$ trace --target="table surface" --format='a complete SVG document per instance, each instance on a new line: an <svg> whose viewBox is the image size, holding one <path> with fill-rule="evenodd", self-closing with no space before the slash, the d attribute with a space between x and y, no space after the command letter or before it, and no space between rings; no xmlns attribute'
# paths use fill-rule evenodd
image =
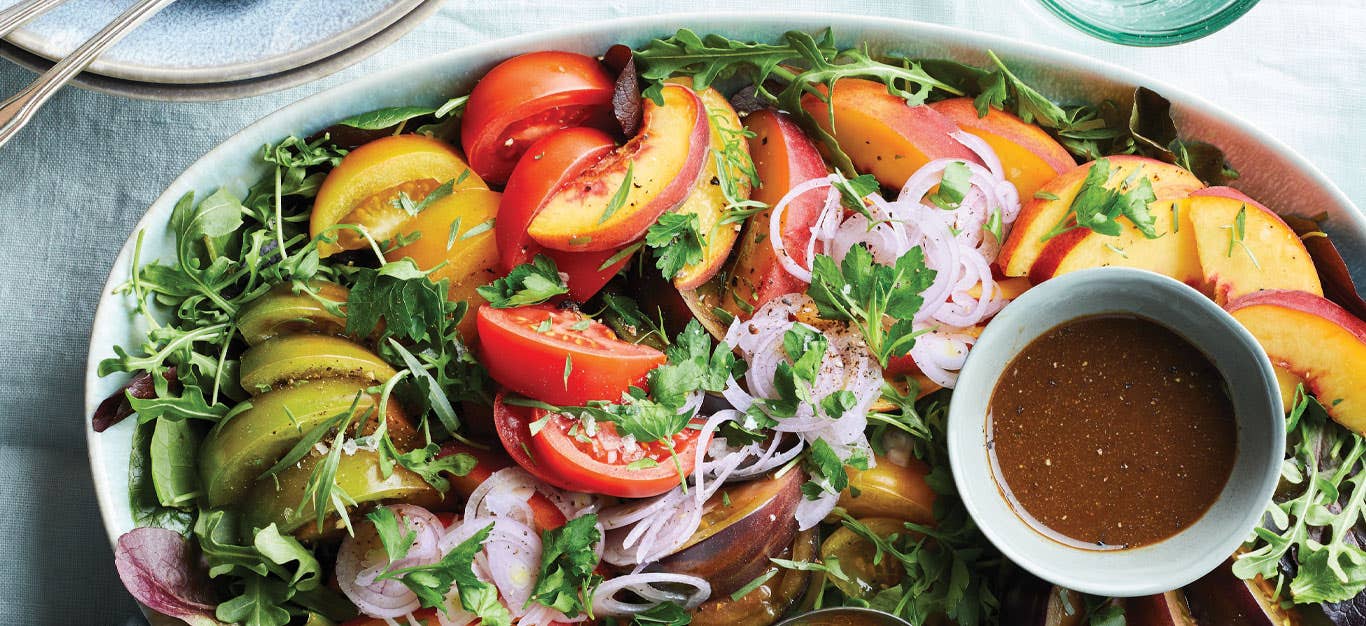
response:
<svg viewBox="0 0 1366 626"><path fill-rule="evenodd" d="M0 334L8 343L0 353L0 501L9 509L0 519L0 550L11 564L0 572L0 622L31 624L145 624L118 580L96 507L86 455L81 383L93 310L114 256L149 203L189 164L236 130L286 104L324 88L422 56L494 38L588 21L687 10L735 10L737 3L616 0L569 3L544 0L451 3L402 41L338 75L284 92L239 101L199 104L144 102L71 89L61 92L26 130L0 152L0 234L14 244L0 268ZM1309 158L1361 205L1366 203L1366 111L1366 3L1359 0L1264 0L1233 26L1202 40L1173 48L1137 49L1103 43L1070 30L1029 0L863 0L748 0L742 8L771 9L779 20L784 11L813 10L895 17L962 26L1077 51L1129 67L1201 95L1266 130ZM14 93L33 76L0 61L0 94Z"/></svg>

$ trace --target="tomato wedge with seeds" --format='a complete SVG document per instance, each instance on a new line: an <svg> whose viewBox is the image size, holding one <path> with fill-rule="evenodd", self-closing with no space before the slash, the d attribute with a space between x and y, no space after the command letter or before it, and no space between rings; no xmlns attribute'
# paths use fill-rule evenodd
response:
<svg viewBox="0 0 1366 626"><path fill-rule="evenodd" d="M511 456L537 478L563 489L621 497L640 498L663 494L680 483L679 467L687 476L695 466L697 450L706 443L699 440L699 429L686 428L672 438L677 467L666 443L657 441L640 443L618 434L613 424L598 422L591 437L577 419L561 415L550 415L545 410L506 404L504 392L495 398L495 420L500 438ZM532 436L529 425L549 415L549 419Z"/></svg>
<svg viewBox="0 0 1366 626"><path fill-rule="evenodd" d="M562 406L580 406L595 400L617 401L631 385L642 386L648 372L668 360L663 353L653 348L622 341L606 326L576 312L558 309L548 304L505 309L482 306L477 317L480 359L493 379L508 389L539 401Z"/></svg>
<svg viewBox="0 0 1366 626"><path fill-rule="evenodd" d="M587 126L610 129L615 125L610 106L614 82L596 59L577 53L546 51L524 54L504 61L488 72L471 91L462 119L461 139L471 167L479 176L490 182L500 184L506 181L515 164L531 144L549 134L564 128Z"/></svg>

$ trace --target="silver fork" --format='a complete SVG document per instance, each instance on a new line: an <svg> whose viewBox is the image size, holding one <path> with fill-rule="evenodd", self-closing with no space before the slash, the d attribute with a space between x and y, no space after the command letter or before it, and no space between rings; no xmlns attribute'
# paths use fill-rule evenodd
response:
<svg viewBox="0 0 1366 626"><path fill-rule="evenodd" d="M2 146L31 120L41 106L45 103L62 87L87 67L101 54L122 39L130 32L175 0L139 0L91 38L36 79L28 86L0 104L0 146ZM52 0L40 0L23 6L47 5L37 13L57 3ZM37 14L30 8L27 17L31 18Z"/></svg>
<svg viewBox="0 0 1366 626"><path fill-rule="evenodd" d="M65 1L66 0L24 0L0 12L0 38L4 37L21 25Z"/></svg>

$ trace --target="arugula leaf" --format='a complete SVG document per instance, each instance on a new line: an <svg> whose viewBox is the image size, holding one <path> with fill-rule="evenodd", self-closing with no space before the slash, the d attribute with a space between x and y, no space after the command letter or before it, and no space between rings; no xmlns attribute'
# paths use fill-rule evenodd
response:
<svg viewBox="0 0 1366 626"><path fill-rule="evenodd" d="M291 619L291 613L282 606L289 597L288 587L281 582L260 576L249 575L244 578L244 587L241 594L218 605L215 612L217 618L226 622L248 626L285 626Z"/></svg>
<svg viewBox="0 0 1366 626"><path fill-rule="evenodd" d="M651 225L646 233L644 241L653 251L656 258L656 266L667 280L674 278L687 267L700 264L704 259L705 236L700 232L700 221L698 215L694 213L667 212L661 215L656 223Z"/></svg>
<svg viewBox="0 0 1366 626"><path fill-rule="evenodd" d="M389 507L379 507L367 514L367 518L372 522L382 546L390 563L394 563L406 557L416 538L416 530L407 529L405 534L406 525L402 527L396 513Z"/></svg>
<svg viewBox="0 0 1366 626"><path fill-rule="evenodd" d="M828 255L816 255L812 264L812 281L807 292L816 303L820 316L826 319L849 322L860 330L871 352L885 368L891 357L905 356L913 346L918 333L913 327L913 318L923 302L920 293L932 284L936 272L926 267L922 250L916 246L898 259L893 267L876 263L865 245L860 244L851 248L838 266Z"/></svg>
<svg viewBox="0 0 1366 626"><path fill-rule="evenodd" d="M731 77L741 70L751 71L753 84L762 85L781 64L802 58L804 52L790 42L779 44L747 43L712 34L703 37L688 29L680 29L673 36L654 40L635 53L635 59L641 70L641 79L651 83L643 94L662 104L662 97L659 93L663 81L674 76L691 76L695 90L704 90L717 80ZM825 55L833 57L836 52L833 33L827 28L816 47Z"/></svg>
<svg viewBox="0 0 1366 626"><path fill-rule="evenodd" d="M377 576L376 580L398 580L415 593L423 607L436 608L444 612L448 611L445 600L448 593L454 588L464 609L475 614L484 626L511 626L511 617L509 611L500 601L497 589L492 585L478 579L472 569L473 561L493 527L491 523L454 548L436 563L387 571Z"/></svg>
<svg viewBox="0 0 1366 626"><path fill-rule="evenodd" d="M1154 239L1162 236L1155 231L1155 217L1148 211L1148 205L1157 200L1150 179L1138 170L1128 178L1111 188L1112 169L1108 159L1099 159L1092 164L1079 190L1071 202L1067 211L1055 226L1042 237L1040 241L1047 241L1061 234L1077 228L1087 228L1102 235L1117 236L1123 233L1123 225L1116 219L1123 216L1147 238Z"/></svg>
<svg viewBox="0 0 1366 626"><path fill-rule="evenodd" d="M1267 509L1268 524L1256 529L1250 548L1236 557L1232 573L1246 579L1259 576L1276 585L1277 590L1288 589L1295 603L1342 602L1366 590L1366 552L1348 538L1366 517L1366 472L1362 471L1366 448L1366 440L1331 421L1321 404L1298 385L1291 410L1287 417L1288 457L1282 467L1282 479L1291 486L1289 497L1272 502ZM1281 559L1293 552L1298 562L1294 577L1287 581L1280 566Z"/></svg>
<svg viewBox="0 0 1366 626"><path fill-rule="evenodd" d="M488 285L478 287L476 291L494 308L512 308L543 303L555 296L568 293L568 289L554 261L543 254L537 254L531 263L524 263L513 268L505 277L499 278Z"/></svg>
<svg viewBox="0 0 1366 626"><path fill-rule="evenodd" d="M597 514L588 514L569 521L559 528L543 531L542 536L542 555L536 585L528 602L534 601L568 615L587 614L592 617L591 601L593 590L603 579L594 573L599 561L592 547L603 539L596 526Z"/></svg>
<svg viewBox="0 0 1366 626"><path fill-rule="evenodd" d="M353 116L337 122L338 125L351 127L363 130L379 130L393 127L414 118L435 113L436 109L428 107L408 106L394 106L371 111Z"/></svg>

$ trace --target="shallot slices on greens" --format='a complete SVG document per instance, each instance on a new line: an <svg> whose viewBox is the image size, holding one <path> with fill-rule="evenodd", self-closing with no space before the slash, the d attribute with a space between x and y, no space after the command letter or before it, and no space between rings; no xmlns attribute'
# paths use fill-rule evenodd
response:
<svg viewBox="0 0 1366 626"><path fill-rule="evenodd" d="M981 138L959 131L951 136L975 153L985 165L957 159L937 159L918 169L905 183L895 200L889 201L876 192L865 195L860 211L848 210L842 204L840 187L848 183L836 174L799 183L776 204L770 215L770 244L786 272L808 283L812 281L811 268L800 265L788 251L780 233L782 216L791 202L807 193L824 192L825 204L815 223L805 251L808 260L822 253L840 262L854 245L864 245L878 262L889 265L916 246L923 251L926 266L936 272L934 281L922 294L923 302L914 319L915 331L929 333L909 354L921 371L937 384L951 389L956 383L957 372L975 337L964 330L982 323L1006 304L990 269L1021 206L1016 188L1006 178L999 158ZM944 185L949 171L966 175L964 188L953 189L962 196L950 203L930 192Z"/></svg>

